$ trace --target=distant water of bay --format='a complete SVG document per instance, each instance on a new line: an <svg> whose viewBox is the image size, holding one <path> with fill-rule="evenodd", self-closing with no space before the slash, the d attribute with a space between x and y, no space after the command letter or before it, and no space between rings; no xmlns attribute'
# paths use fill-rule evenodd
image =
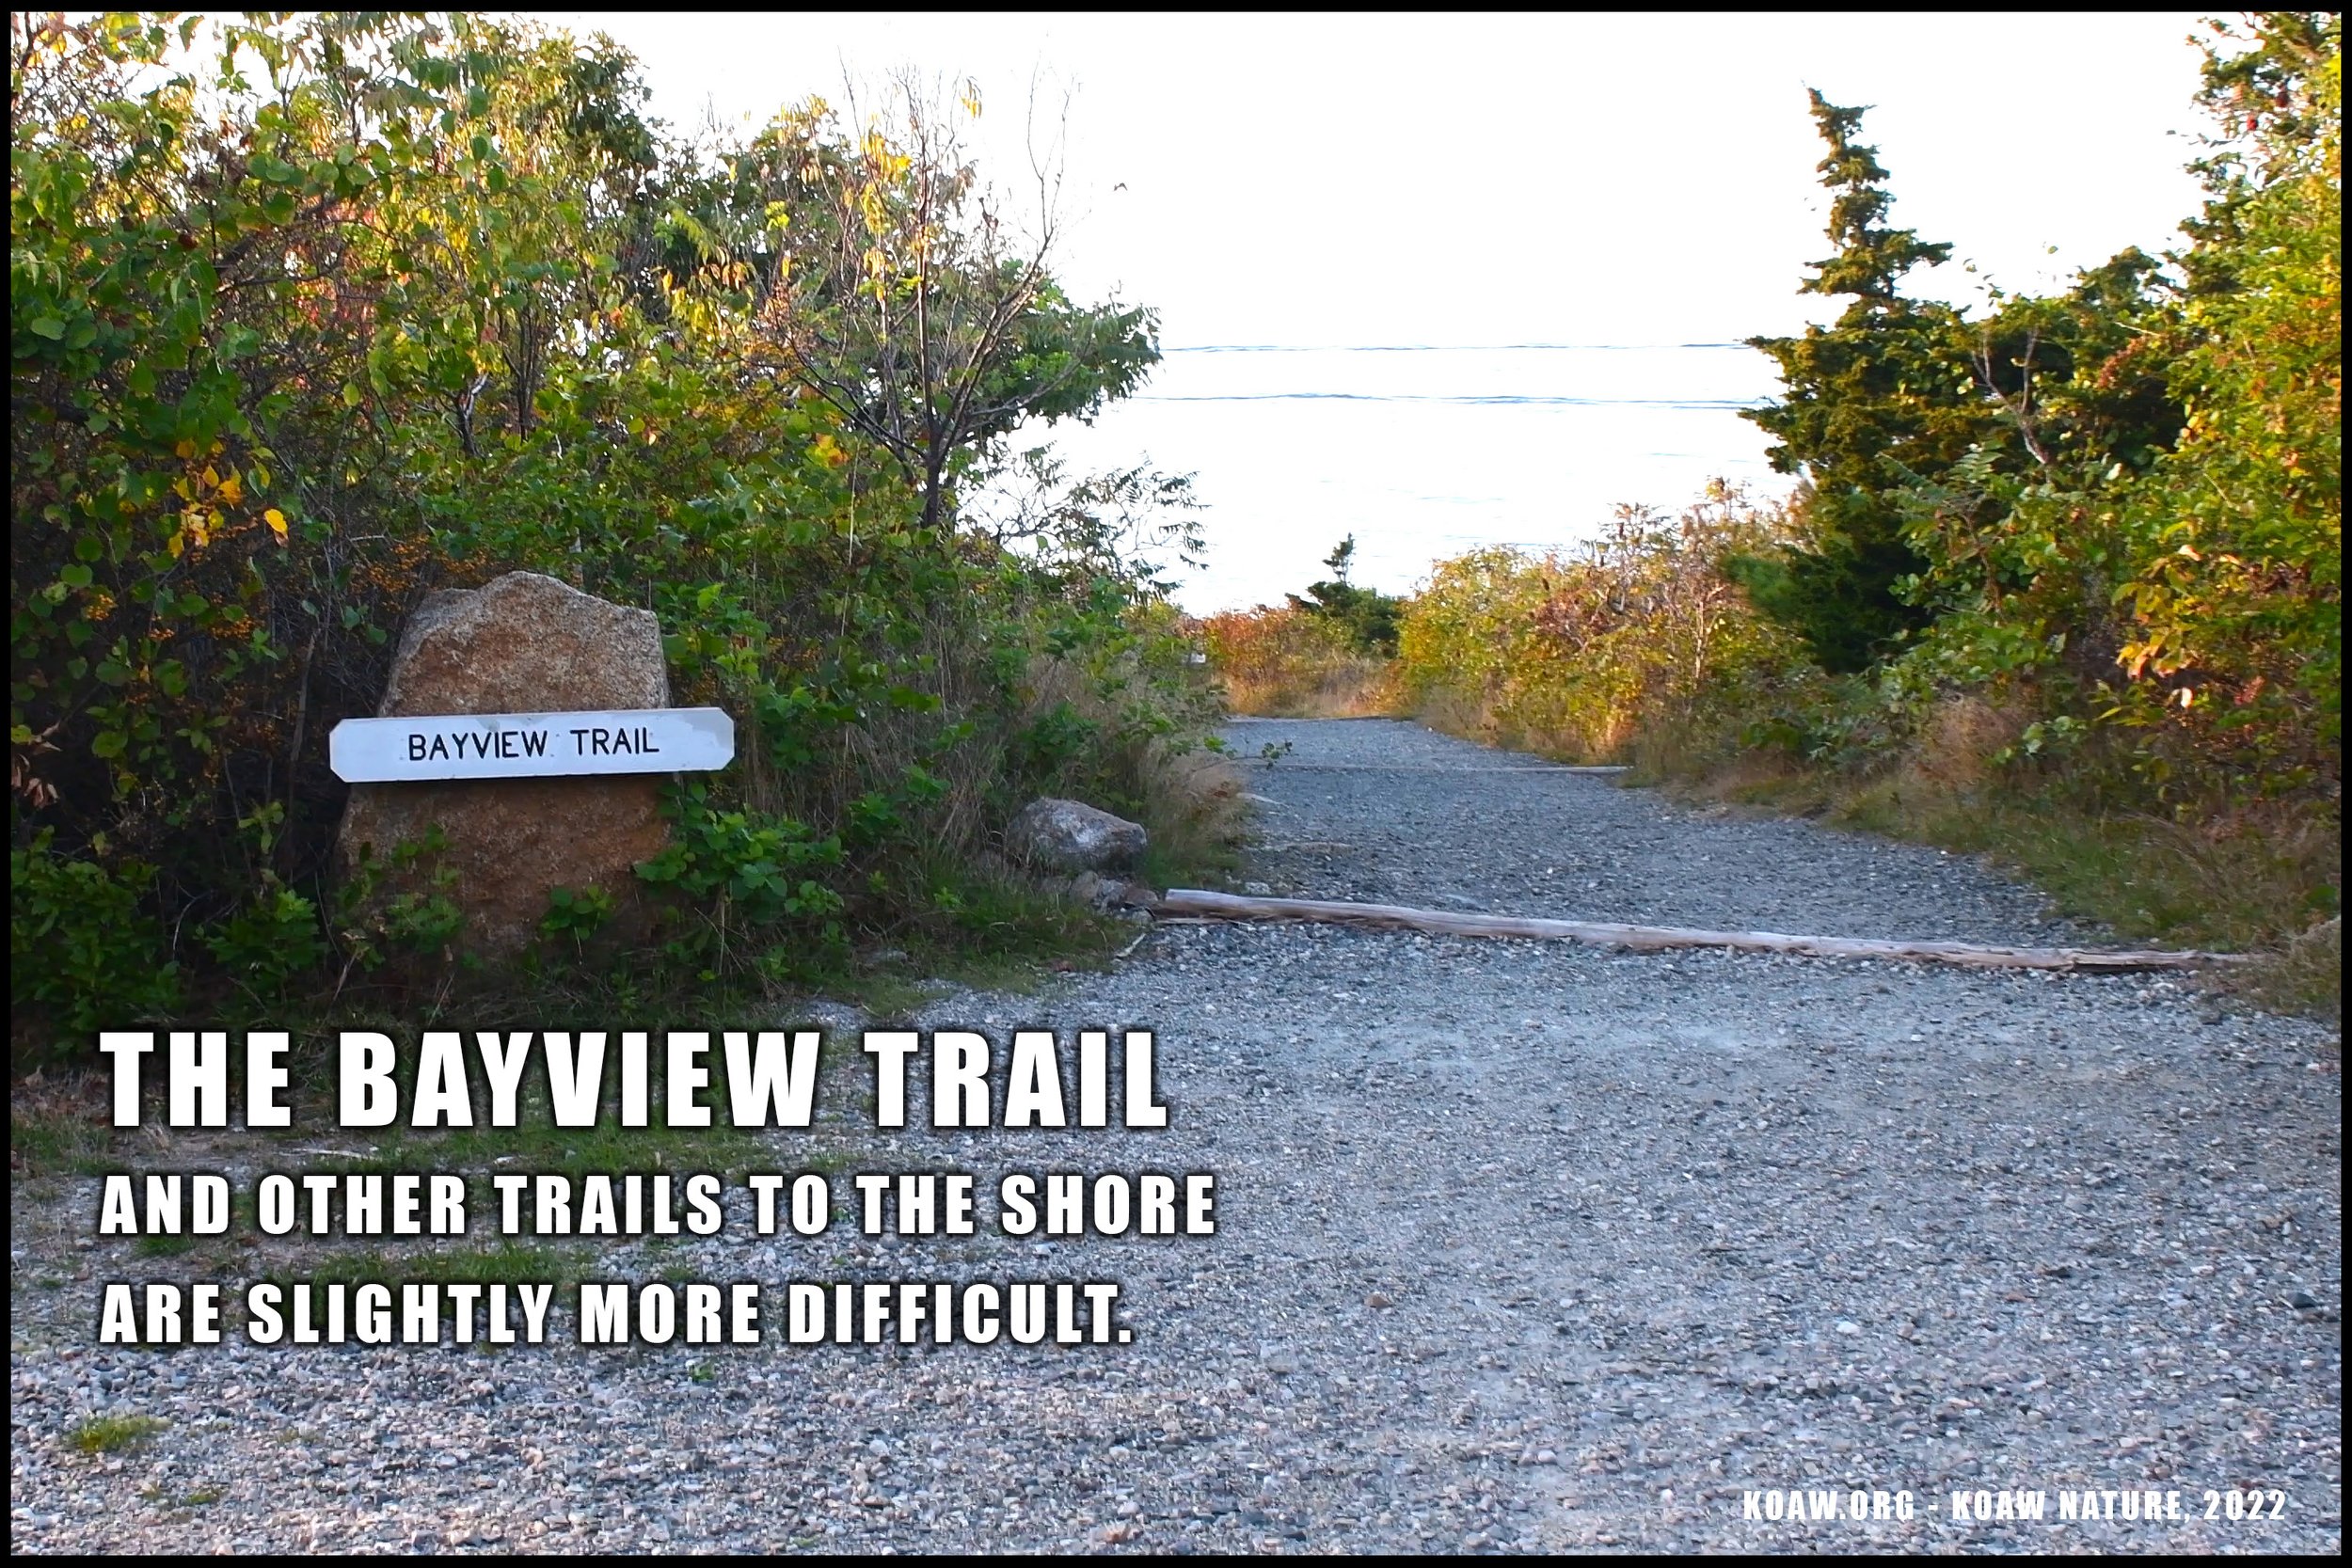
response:
<svg viewBox="0 0 2352 1568"><path fill-rule="evenodd" d="M1178 600L1197 613L1273 601L1327 574L1320 561L1344 534L1357 538L1355 580L1392 592L1411 587L1435 561L1493 543L1550 549L1595 536L1619 501L1679 510L1714 476L1747 483L1759 497L1784 495L1789 483L1764 464L1765 436L1737 412L1774 396L1778 386L1768 359L1739 343L1463 345L1369 344L1340 346L1213 344L1170 348L1143 392L1107 411L1091 430L1062 425L1050 433L1074 471L1149 457L1162 470L1196 472L1209 547L1206 569L1184 574Z"/></svg>

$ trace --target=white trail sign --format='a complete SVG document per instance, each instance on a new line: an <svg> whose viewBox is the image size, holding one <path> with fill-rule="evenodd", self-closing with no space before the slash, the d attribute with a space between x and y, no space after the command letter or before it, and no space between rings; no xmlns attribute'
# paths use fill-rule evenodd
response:
<svg viewBox="0 0 2352 1568"><path fill-rule="evenodd" d="M732 717L716 707L598 711L484 714L344 720L330 734L330 766L346 784L717 770L735 755Z"/></svg>

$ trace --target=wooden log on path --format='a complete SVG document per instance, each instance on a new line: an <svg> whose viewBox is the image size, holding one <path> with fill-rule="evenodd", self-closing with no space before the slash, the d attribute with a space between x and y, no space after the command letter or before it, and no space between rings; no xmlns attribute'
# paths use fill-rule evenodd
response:
<svg viewBox="0 0 2352 1568"><path fill-rule="evenodd" d="M1826 958L1931 961L1969 967L2103 972L2179 970L2245 961L2243 956L2194 951L2117 951L2005 947L1949 942L1910 942L1664 927L1458 912L1378 904L1240 895L1200 890L1170 889L1152 907L1156 916L1245 921L1328 923L1468 937L1509 937L1568 941L1645 952L1704 947Z"/></svg>
<svg viewBox="0 0 2352 1568"><path fill-rule="evenodd" d="M1285 771L1358 772L1469 775L1506 773L1547 773L1606 776L1620 775L1629 770L1627 765L1484 765L1462 767L1410 765L1357 764L1294 761L1286 758L1263 762L1263 767Z"/></svg>

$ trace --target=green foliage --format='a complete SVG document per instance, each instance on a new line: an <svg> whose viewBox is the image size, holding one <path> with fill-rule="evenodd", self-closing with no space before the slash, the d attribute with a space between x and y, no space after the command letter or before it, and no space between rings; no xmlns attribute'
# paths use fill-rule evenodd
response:
<svg viewBox="0 0 2352 1568"><path fill-rule="evenodd" d="M276 881L272 872L256 902L204 939L207 946L223 970L262 998L279 996L298 977L316 969L326 954L317 909L309 897Z"/></svg>
<svg viewBox="0 0 2352 1568"><path fill-rule="evenodd" d="M1577 553L1538 558L1496 547L1440 563L1405 611L1398 665L1406 689L1425 713L1453 727L1582 761L1611 760L1640 728L1756 713L1793 678L1801 658L1792 638L1756 613L1730 576L1730 562L1769 550L1788 537L1788 523L1777 512L1752 506L1739 488L1721 483L1671 525L1644 507L1620 507L1610 533Z"/></svg>
<svg viewBox="0 0 2352 1568"><path fill-rule="evenodd" d="M1946 261L1951 248L1882 223L1891 199L1873 149L1854 141L1863 111L1831 104L1814 90L1811 110L1830 151L1819 166L1832 198L1829 236L1838 248L1800 290L1851 299L1835 325L1808 327L1802 337L1749 340L1778 365L1787 392L1780 404L1744 414L1777 439L1769 458L1776 471L1803 475L1808 487L1802 510L1809 536L1738 570L1760 609L1797 632L1824 669L1847 673L1862 670L1927 620L1900 586L1926 564L1904 537L1900 518L1887 493L1897 470L1936 471L1963 450L1973 427L1967 416L1966 364L1953 357L1949 309L1903 298L1897 288L1911 267Z"/></svg>
<svg viewBox="0 0 2352 1568"><path fill-rule="evenodd" d="M109 864L95 858L68 858L55 851L53 832L43 831L27 846L10 852L12 1006L52 1009L63 1026L75 1032L168 1018L179 1000L177 966L157 961L164 945L159 922L143 907L153 869L134 862Z"/></svg>
<svg viewBox="0 0 2352 1568"><path fill-rule="evenodd" d="M1306 595L1289 594L1287 606L1221 613L1194 626L1235 710L1255 715L1312 717L1355 716L1386 711L1391 706L1393 667L1406 601L1347 581L1356 546L1351 533L1324 560L1334 579L1311 584Z"/></svg>
<svg viewBox="0 0 2352 1568"><path fill-rule="evenodd" d="M617 898L608 890L597 888L580 890L560 886L549 890L549 910L541 921L541 929L547 935L582 942L593 936L608 923L617 908Z"/></svg>
<svg viewBox="0 0 2352 1568"><path fill-rule="evenodd" d="M1583 761L1626 756L1649 779L1696 774L1733 793L1999 856L2076 907L2136 935L2278 949L2277 974L2256 990L2308 1004L2340 974L2341 573L2341 19L2317 13L2263 13L2241 26L2217 24L2201 95L2220 129L2197 165L2211 192L2187 252L2157 261L2130 248L2048 298L1994 291L1980 315L1901 296L1908 271L1948 251L1887 225L1886 173L1858 137L1861 112L1815 99L1836 249L1803 288L1848 301L1835 325L1755 342L1782 371L1784 399L1749 416L1775 437L1774 466L1802 480L1786 515L1745 507L1720 490L1673 531L1642 507L1621 507L1613 531L1579 551L1541 559L1496 548L1440 562L1404 610L1395 671L1406 696L1433 723ZM1205 624L1213 656L1259 711L1278 711L1335 664L1345 582L1345 545L1313 602Z"/></svg>
<svg viewBox="0 0 2352 1568"><path fill-rule="evenodd" d="M730 940L739 944L749 936L769 939L789 935L804 948L839 948L846 937L836 917L844 901L818 875L841 862L841 846L835 838L817 839L801 820L748 810L727 810L712 802L708 784L699 780L676 787L672 798L673 843L638 871L646 883L675 889L694 925L676 945L681 957L723 959ZM779 952L778 962L788 965L795 956Z"/></svg>
<svg viewBox="0 0 2352 1568"><path fill-rule="evenodd" d="M1097 740L1101 728L1096 721L1077 712L1071 703L1064 699L1041 714L1018 735L1019 761L1024 772L1034 777L1049 777L1082 756Z"/></svg>
<svg viewBox="0 0 2352 1568"><path fill-rule="evenodd" d="M780 116L734 165L739 200L751 192L768 198L760 209L790 220L778 241L791 262L772 283L777 302L765 325L787 352L781 370L886 458L919 502L919 527L937 533L953 523L955 479L986 457L986 448L1030 418L1091 420L1108 401L1134 390L1158 358L1153 312L1110 303L1091 309L1073 305L1045 268L1057 220L1049 201L1025 230L981 182L962 146L963 126L982 112L977 89L967 82L956 104L942 103L908 71L891 86L888 121L846 128L821 101Z"/></svg>
<svg viewBox="0 0 2352 1568"><path fill-rule="evenodd" d="M2341 16L2326 13L2268 13L2258 20L2249 49L2208 57L2205 99L2232 136L2206 169L2217 187L2196 253L2206 287L2185 304L2170 385L2190 414L2175 449L2114 490L2115 522L2129 553L2114 599L2129 615L2128 638L2116 657L2134 685L2119 699L2117 715L2142 728L2166 727L2223 766L2252 767L2278 785L2331 787L2341 777Z"/></svg>
<svg viewBox="0 0 2352 1568"><path fill-rule="evenodd" d="M1324 561L1333 571L1335 579L1311 584L1306 597L1288 595L1292 607L1323 619L1340 630L1354 651L1366 657L1391 657L1396 655L1404 600L1350 583L1347 579L1356 544L1351 533Z"/></svg>
<svg viewBox="0 0 2352 1568"><path fill-rule="evenodd" d="M2341 771L2341 20L2328 13L2263 13L2241 29L2217 24L2201 95L2218 128L2197 165L2210 190L2189 250L2162 263L2129 249L2053 298L2002 294L1981 319L1899 299L1894 280L1933 249L1880 226L1883 171L1851 140L1854 114L1815 102L1833 153L1823 171L1840 197L1831 225L1842 249L1806 287L1854 296L1836 328L1757 343L1781 363L1791 395L1756 420L1783 438L1774 461L1808 478L1798 510L1806 546L1734 564L1759 607L1800 631L1826 668L1866 675L1827 725L1864 741L1826 749L1851 761L1891 755L1953 693L1973 692L2032 716L2010 759L2040 758L2099 725L2137 734L2127 752L2144 802L2172 806L2295 795L2331 797Z"/></svg>
<svg viewBox="0 0 2352 1568"><path fill-rule="evenodd" d="M11 145L12 853L20 858L18 998L75 1027L159 1004L180 977L274 997L310 974L390 977L395 956L463 953L463 916L443 878L409 889L365 925L353 918L372 872L341 878L332 845L344 790L326 767L325 736L338 720L376 710L399 624L424 592L526 566L660 615L679 700L723 704L739 717L742 760L679 812L679 847L653 874L677 899L667 939L696 974L922 917L914 854L974 854L1022 791L1046 783L1136 797L1148 749L1199 731L1208 712L1141 545L1153 531L1182 546L1187 482L1140 470L1054 483L1044 534L1005 539L960 516L959 492L1005 468L1005 438L1022 420L1087 419L1136 386L1157 356L1148 310L1070 299L1035 245L1015 256L978 207L974 172L920 124L852 127L813 104L738 145L686 146L640 113L645 92L626 53L519 21L371 13L276 16L172 27L157 17L14 18ZM921 428L892 425L842 388L882 384L931 354ZM1036 726L1067 699L1099 730L1080 746ZM576 939L602 917L580 901L549 912ZM795 333L847 331L820 364ZM853 266L819 286L845 244Z"/></svg>
<svg viewBox="0 0 2352 1568"><path fill-rule="evenodd" d="M451 953L464 931L464 912L453 895L458 874L442 861L449 844L439 825L429 826L422 839L395 846L388 865L367 851L337 887L335 896L340 938L353 963L371 971L389 965L397 971L403 958L441 957ZM389 897L377 897L389 877L401 890Z"/></svg>
<svg viewBox="0 0 2352 1568"><path fill-rule="evenodd" d="M2071 906L2135 935L2274 952L2249 990L2276 1003L2331 1008L2340 979L2341 565L2341 19L2329 13L2262 13L2242 25L2217 24L2201 95L2218 128L2197 165L2210 190L2187 251L2158 262L2129 249L2052 298L1994 294L1981 318L1900 302L1892 282L1921 248L1874 226L1879 206L1839 207L1845 247L1812 286L1855 295L1836 327L1771 343L1792 396L1759 418L1811 483L1797 503L1803 547L1733 562L1759 606L1798 629L1836 679L1780 677L1708 721L1647 727L1639 749L1649 773L1706 773L1735 791L1760 770L1768 798L2009 862ZM1816 103L1833 145L1833 187L1879 178L1851 149L1851 117ZM1881 558L1886 620L1868 627L1864 551L1892 537L1915 564Z"/></svg>
<svg viewBox="0 0 2352 1568"><path fill-rule="evenodd" d="M171 1425L164 1418L143 1414L118 1415L108 1414L87 1418L67 1433L69 1443L80 1452L92 1455L112 1453L138 1447Z"/></svg>
<svg viewBox="0 0 2352 1568"><path fill-rule="evenodd" d="M2253 35L2208 55L2205 97L2224 133L2200 166L2213 191L2176 284L2135 250L2089 274L2060 299L2005 299L1979 331L1978 381L1999 423L1942 474L1909 473L1892 495L1927 565L1915 589L1941 616L1899 677L1918 693L1977 687L2069 720L2139 731L2135 767L2149 799L2171 802L2331 790L2340 772L2341 539L2340 24L2330 17L2284 12L2257 19Z"/></svg>
<svg viewBox="0 0 2352 1568"><path fill-rule="evenodd" d="M203 937L204 944L226 974L258 1000L272 1001L281 997L294 981L316 968L327 955L318 910L310 898L287 886L267 861L278 842L283 816L282 803L272 800L242 820L239 824L257 852L257 895L247 907Z"/></svg>

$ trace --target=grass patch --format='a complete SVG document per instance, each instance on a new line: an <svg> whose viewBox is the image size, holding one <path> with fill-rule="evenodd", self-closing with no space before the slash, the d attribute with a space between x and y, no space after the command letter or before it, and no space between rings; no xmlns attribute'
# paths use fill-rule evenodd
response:
<svg viewBox="0 0 2352 1568"><path fill-rule="evenodd" d="M1402 705L1396 689L1395 666L1391 660L1342 654L1325 664L1299 670L1264 673L1236 670L1221 673L1229 704L1235 713L1256 717L1311 719L1396 717Z"/></svg>
<svg viewBox="0 0 2352 1568"><path fill-rule="evenodd" d="M2229 951L2252 951L2284 942L2335 912L2326 867L2335 859L2334 836L2284 817L2185 823L2135 814L2090 814L2054 800L2005 800L1982 794L1955 796L1897 779L1865 786L1836 802L1831 819L1880 832L1991 857L2023 873L2069 912L2099 919L2125 935Z"/></svg>
<svg viewBox="0 0 2352 1568"><path fill-rule="evenodd" d="M198 1237L182 1233L150 1233L140 1235L134 1243L134 1252L141 1257L159 1258L181 1256L195 1250L199 1243Z"/></svg>
<svg viewBox="0 0 2352 1568"><path fill-rule="evenodd" d="M835 990L842 1000L859 1007L881 1028L903 1022L927 1004L946 993L946 986L929 978L917 978L910 972L893 973L877 969L846 979ZM913 965L912 955L905 962Z"/></svg>
<svg viewBox="0 0 2352 1568"><path fill-rule="evenodd" d="M1799 816L1982 857L2043 891L2061 913L2098 922L2128 940L2254 956L2251 964L2204 972L2204 985L2272 1008L2328 1019L2341 1017L2341 832L2332 814L2307 804L2277 803L2172 817L2096 805L2080 781L2060 776L2032 787L2007 782L1991 770L1924 765L1921 758L1863 776L1757 754L1713 760L1663 745L1642 745L1628 783L1662 784L1675 794Z"/></svg>
<svg viewBox="0 0 2352 1568"><path fill-rule="evenodd" d="M910 994L920 988L912 974L979 990L1033 990L1044 976L1057 969L1104 965L1132 933L1126 923L1030 879L1000 863L957 867L940 864L931 871L939 879L933 898L937 912L893 934L907 954L885 974L848 977L843 992L888 998L909 1010L921 1003Z"/></svg>
<svg viewBox="0 0 2352 1568"><path fill-rule="evenodd" d="M166 1419L147 1415L103 1415L90 1418L80 1423L68 1433L68 1443L80 1452L94 1455L120 1451L138 1446L170 1425Z"/></svg>
<svg viewBox="0 0 2352 1568"><path fill-rule="evenodd" d="M2275 950L2263 953L2254 963L2215 977L2219 988L2266 1007L2304 1014L2340 1023L2342 1011L2341 920L2340 915L2301 933Z"/></svg>
<svg viewBox="0 0 2352 1568"><path fill-rule="evenodd" d="M99 1175L116 1167L119 1163L112 1158L111 1128L94 1125L80 1116L27 1114L11 1110L9 1163L13 1171L26 1175Z"/></svg>
<svg viewBox="0 0 2352 1568"><path fill-rule="evenodd" d="M20 1077L11 1085L9 1165L12 1174L26 1177L101 1174L120 1167L115 1153L116 1133L111 1124L111 1092L106 1080L95 1073L72 1073L58 1077L37 1071Z"/></svg>
<svg viewBox="0 0 2352 1568"><path fill-rule="evenodd" d="M1180 885L1213 886L1238 876L1244 863L1253 815L1243 776L1230 755L1217 749L1207 748L1162 757L1147 773L1142 816L1151 837L1136 879L1157 890Z"/></svg>

